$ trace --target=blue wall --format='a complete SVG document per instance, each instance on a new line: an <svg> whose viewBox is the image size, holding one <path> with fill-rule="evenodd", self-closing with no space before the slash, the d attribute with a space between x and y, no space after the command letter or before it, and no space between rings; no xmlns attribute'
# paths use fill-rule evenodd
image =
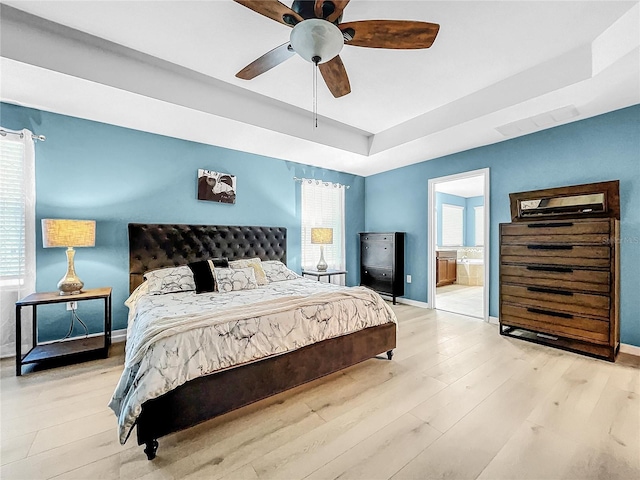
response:
<svg viewBox="0 0 640 480"><path fill-rule="evenodd" d="M475 212L474 207L479 206L484 204L484 197L480 196L467 198L441 192L436 192L435 196L437 216L436 221L437 225L436 240L438 246L442 246L442 205L446 204L464 207L463 232L463 236L464 246L471 247L475 246Z"/></svg>
<svg viewBox="0 0 640 480"><path fill-rule="evenodd" d="M87 288L113 286L113 329L126 328L127 310L123 303L128 295L128 251L127 224L131 222L278 226L288 228L288 265L300 272L300 185L293 177L316 178L351 185L346 192L346 232L347 284L359 284L358 232L364 231L364 178L357 176L193 142L167 137L3 103L0 107L0 122L3 127L17 130L27 128L48 138L45 142L38 142L36 147L37 291L54 291L66 268L65 249L42 249L40 219L45 218L96 219L96 248L76 249L75 269ZM196 200L196 180L198 168L230 173L237 176L237 202L233 205ZM39 319L41 340L57 338L65 333L68 326L66 311L53 311L47 316L43 307ZM80 317L88 321L92 333L101 330L101 319L92 313L101 311L99 302L80 302L78 310ZM46 306L51 310L63 306Z"/></svg>
<svg viewBox="0 0 640 480"><path fill-rule="evenodd" d="M367 231L407 231L405 271L413 276L412 283L405 285L406 298L427 302L427 188L429 179L490 167L490 223L490 315L498 316L498 223L510 221L508 193L619 179L621 200L621 342L640 346L640 308L638 292L640 292L640 105L628 108L499 143L416 164L365 178L365 222Z"/></svg>

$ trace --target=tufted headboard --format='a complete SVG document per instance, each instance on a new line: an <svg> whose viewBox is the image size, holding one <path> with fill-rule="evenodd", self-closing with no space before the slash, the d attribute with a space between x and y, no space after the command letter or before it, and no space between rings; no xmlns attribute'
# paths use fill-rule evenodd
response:
<svg viewBox="0 0 640 480"><path fill-rule="evenodd" d="M185 265L191 262L216 257L226 257L230 260L252 257L258 257L264 260L279 260L286 264L286 228L278 227L190 225L172 224L129 224L130 293L144 281L143 276L147 271L165 267Z"/></svg>

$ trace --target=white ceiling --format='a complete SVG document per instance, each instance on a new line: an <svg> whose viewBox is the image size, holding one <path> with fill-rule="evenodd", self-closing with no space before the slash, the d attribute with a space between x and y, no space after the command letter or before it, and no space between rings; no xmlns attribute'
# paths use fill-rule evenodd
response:
<svg viewBox="0 0 640 480"><path fill-rule="evenodd" d="M268 50L287 41L290 29L229 0L207 1L3 1L2 15L0 99L8 102L366 176L640 103L640 7L637 2L593 1L381 1L352 0L345 9L344 21L379 18L421 20L441 24L439 35L431 49L400 51L345 46L341 55L350 78L352 93L336 100L321 83L318 93L319 128L312 128L312 66L297 56L249 82L235 78L235 73Z"/></svg>
<svg viewBox="0 0 640 480"><path fill-rule="evenodd" d="M467 198L475 197L484 195L484 176L480 175L476 176L441 182L435 184L435 188L436 192L440 192Z"/></svg>

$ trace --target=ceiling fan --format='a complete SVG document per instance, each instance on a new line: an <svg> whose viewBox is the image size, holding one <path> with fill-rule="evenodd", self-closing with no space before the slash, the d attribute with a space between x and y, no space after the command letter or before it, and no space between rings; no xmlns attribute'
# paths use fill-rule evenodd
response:
<svg viewBox="0 0 640 480"><path fill-rule="evenodd" d="M334 97L341 97L351 92L349 80L343 63L338 55L345 44L362 47L392 49L418 49L429 48L433 43L439 30L439 25L420 21L396 20L367 20L341 23L343 11L350 0L294 0L291 9L277 0L233 0L251 10L292 28L289 41L271 50L238 72L235 76L248 81L278 65L297 53L304 59L313 63L318 67L324 80Z"/></svg>

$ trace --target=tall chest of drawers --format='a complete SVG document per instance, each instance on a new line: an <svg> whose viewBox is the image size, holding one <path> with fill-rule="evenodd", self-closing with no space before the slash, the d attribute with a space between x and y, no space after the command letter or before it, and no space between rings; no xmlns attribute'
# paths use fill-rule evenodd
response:
<svg viewBox="0 0 640 480"><path fill-rule="evenodd" d="M404 242L405 236L404 232L378 233L367 233L360 233L360 247L361 261L360 284L369 287L378 292L392 296L394 305L396 302L396 297L404 295Z"/></svg>
<svg viewBox="0 0 640 480"><path fill-rule="evenodd" d="M595 218L589 218L590 208L585 208L571 216L579 218L564 218L560 215L545 215L544 210L534 219L500 225L500 330L503 335L509 335L587 354L614 361L619 345L619 220L599 213Z"/></svg>

